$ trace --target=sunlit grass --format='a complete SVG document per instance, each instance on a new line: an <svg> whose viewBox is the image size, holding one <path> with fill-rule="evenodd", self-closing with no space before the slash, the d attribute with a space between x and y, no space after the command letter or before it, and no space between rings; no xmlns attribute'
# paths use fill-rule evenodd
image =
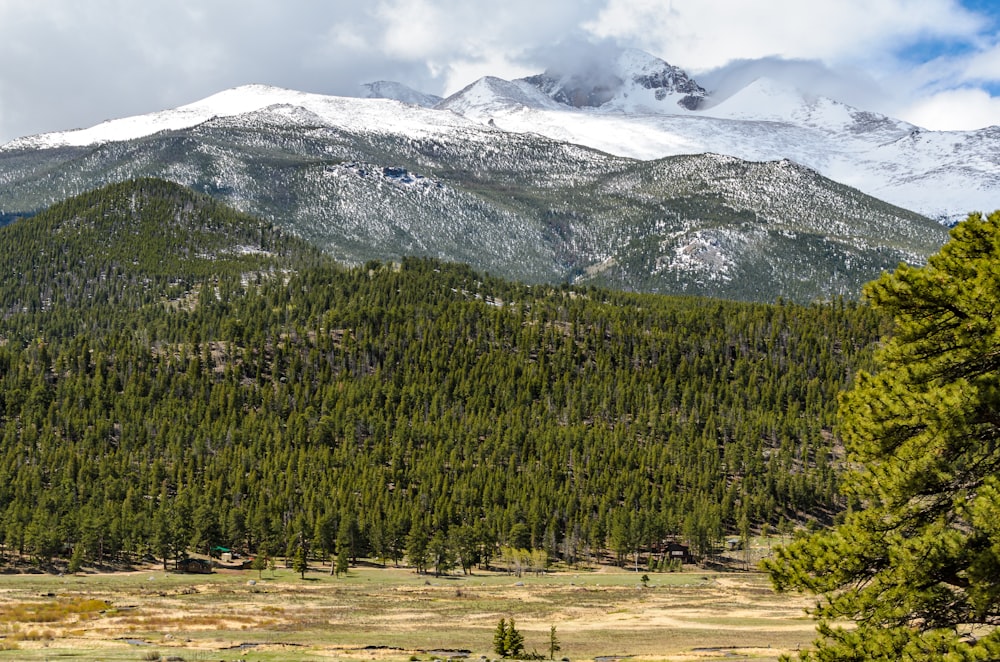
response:
<svg viewBox="0 0 1000 662"><path fill-rule="evenodd" d="M303 580L290 570L255 572L219 572L212 575L185 575L155 571L62 577L36 575L8 576L0 586L0 644L17 652L0 652L0 659L34 660L62 658L93 659L96 650L104 660L136 660L146 653L192 660L243 659L249 661L329 659L386 662L406 662L412 656L427 657L426 651L454 649L472 650L471 658L493 657L492 636L498 619L515 617L529 651L547 652L549 628L555 624L563 649L560 654L575 660L610 654L642 656L643 661L679 659L699 647L742 646L750 660L776 660L781 651L792 651L812 639L812 625L802 618L801 604L771 594L765 577L751 574L649 573L648 587L642 587L642 572L572 569L543 575L518 577L489 572L441 577L418 575L408 568L358 567L340 579L329 575L329 567L314 566Z"/></svg>

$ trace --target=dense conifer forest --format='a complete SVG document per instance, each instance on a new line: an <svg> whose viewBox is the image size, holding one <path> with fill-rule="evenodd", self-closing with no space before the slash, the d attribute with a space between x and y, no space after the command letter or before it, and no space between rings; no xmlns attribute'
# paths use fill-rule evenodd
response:
<svg viewBox="0 0 1000 662"><path fill-rule="evenodd" d="M425 568L485 564L509 547L572 563L603 553L623 561L656 559L667 540L686 541L698 555L708 553L721 537L811 520L825 521L848 506L837 493L840 446L834 425L837 397L859 367L866 367L884 324L869 308L849 302L767 305L510 283L456 265L416 259L346 269L275 228L164 181L144 180L102 188L0 229L0 539L6 563L20 553L43 561L58 556L99 564L128 563L149 555L164 561L222 546L252 554L354 558L366 556Z"/></svg>

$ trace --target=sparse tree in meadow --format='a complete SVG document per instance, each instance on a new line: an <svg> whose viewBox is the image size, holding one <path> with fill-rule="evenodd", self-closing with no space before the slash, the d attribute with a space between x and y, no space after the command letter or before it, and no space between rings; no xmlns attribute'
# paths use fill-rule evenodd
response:
<svg viewBox="0 0 1000 662"><path fill-rule="evenodd" d="M518 657L524 654L524 638L520 631L516 629L515 620L512 618L507 621L504 639L504 645L507 657Z"/></svg>
<svg viewBox="0 0 1000 662"><path fill-rule="evenodd" d="M450 539L450 543L457 556L458 561L462 568L464 574L470 574L471 570L480 558L480 542L476 537L474 527L466 525L454 527L449 531Z"/></svg>
<svg viewBox="0 0 1000 662"><path fill-rule="evenodd" d="M514 657L518 657L524 654L523 636L516 628L514 618L508 619L501 618L495 630L493 639L494 651L497 655L503 658Z"/></svg>
<svg viewBox="0 0 1000 662"><path fill-rule="evenodd" d="M408 561L416 570L418 574L426 572L428 557L428 544L429 540L423 524L419 519L415 519L411 527L410 532L407 538L406 549Z"/></svg>
<svg viewBox="0 0 1000 662"><path fill-rule="evenodd" d="M454 566L454 553L449 543L448 539L442 531L437 530L431 538L428 545L431 561L434 567L435 576L448 573Z"/></svg>
<svg viewBox="0 0 1000 662"><path fill-rule="evenodd" d="M258 579L261 579L263 570L268 566L268 560L265 554L259 554L252 559L251 568L258 571Z"/></svg>
<svg viewBox="0 0 1000 662"><path fill-rule="evenodd" d="M301 579L304 579L305 572L308 570L308 565L304 548L300 545L296 549L293 559L292 566L293 571L299 573Z"/></svg>
<svg viewBox="0 0 1000 662"><path fill-rule="evenodd" d="M507 657L506 636L507 629L506 626L506 619L502 618L501 617L495 630L493 640L494 652L501 658Z"/></svg>
<svg viewBox="0 0 1000 662"><path fill-rule="evenodd" d="M314 527L313 539L316 547L322 554L324 560L328 559L333 553L336 547L337 537L337 522L335 517L329 513L325 513L318 518Z"/></svg>
<svg viewBox="0 0 1000 662"><path fill-rule="evenodd" d="M78 543L73 547L73 551L69 560L67 570L68 574L75 574L81 570L84 557L84 548L82 544Z"/></svg>
<svg viewBox="0 0 1000 662"><path fill-rule="evenodd" d="M556 626L551 624L550 628L549 639L549 643L548 647L550 660L554 660L555 653L560 651L561 647L559 639L557 637Z"/></svg>
<svg viewBox="0 0 1000 662"><path fill-rule="evenodd" d="M350 559L347 547L342 546L338 551L334 564L334 572L335 576L339 577L348 573L349 569Z"/></svg>

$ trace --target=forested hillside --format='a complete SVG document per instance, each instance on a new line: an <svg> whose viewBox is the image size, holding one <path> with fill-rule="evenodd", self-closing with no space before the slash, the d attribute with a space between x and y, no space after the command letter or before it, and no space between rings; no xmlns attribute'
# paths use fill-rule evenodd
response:
<svg viewBox="0 0 1000 662"><path fill-rule="evenodd" d="M103 188L1 229L0 282L0 531L5 549L46 558L71 554L96 562L129 561L149 553L161 558L223 546L251 553L286 554L303 545L315 556L343 553L434 564L444 549L467 566L505 546L538 550L571 562L605 550L620 557L657 550L673 536L704 552L723 535L788 520L827 516L843 507L836 492L838 445L833 429L837 393L869 358L881 324L867 308L841 302L825 305L756 304L514 284L478 274L466 267L415 259L346 270L269 226L169 183L145 180Z"/></svg>

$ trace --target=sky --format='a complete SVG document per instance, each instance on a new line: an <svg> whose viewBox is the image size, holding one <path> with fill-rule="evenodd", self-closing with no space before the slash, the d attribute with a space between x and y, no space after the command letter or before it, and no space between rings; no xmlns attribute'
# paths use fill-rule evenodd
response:
<svg viewBox="0 0 1000 662"><path fill-rule="evenodd" d="M512 78L539 73L561 62L584 60L616 48L640 48L688 71L702 86L723 94L764 75L795 83L808 94L822 95L935 130L958 130L1000 125L1000 0L583 0L140 0L0 0L0 144L24 135L91 126L105 120L177 107L235 86L258 83L324 94L356 96L363 82L394 79L426 93L448 95L486 74Z"/></svg>

